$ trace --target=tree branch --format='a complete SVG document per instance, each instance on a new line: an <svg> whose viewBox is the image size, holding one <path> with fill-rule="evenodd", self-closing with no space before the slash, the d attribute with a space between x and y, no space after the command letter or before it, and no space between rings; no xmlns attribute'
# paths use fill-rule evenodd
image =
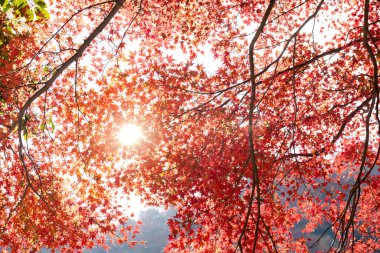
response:
<svg viewBox="0 0 380 253"><path fill-rule="evenodd" d="M18 114L18 141L19 139L18 150L19 158L21 161L22 166L25 173L25 177L29 186L33 189L32 183L30 178L29 178L27 166L24 157L24 149L22 137L22 132L24 128L24 117L27 111L33 102L43 94L49 90L49 89L60 75L73 63L79 59L87 48L91 43L104 29L116 14L122 6L126 0L115 0L115 4L104 20L100 24L88 37L78 49L75 54L59 67L50 78L45 82L43 87L41 88L28 99L24 104L20 110ZM39 193L34 190L35 193L40 197L42 197Z"/></svg>

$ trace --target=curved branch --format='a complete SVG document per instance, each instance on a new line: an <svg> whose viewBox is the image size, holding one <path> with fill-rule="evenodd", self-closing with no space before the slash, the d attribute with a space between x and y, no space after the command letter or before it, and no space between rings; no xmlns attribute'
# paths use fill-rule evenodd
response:
<svg viewBox="0 0 380 253"><path fill-rule="evenodd" d="M21 164L25 173L25 177L29 186L33 189L32 184L24 157L24 149L22 137L22 132L25 127L24 117L27 111L33 102L43 94L46 93L60 75L74 62L78 60L86 49L91 43L104 29L116 14L123 5L126 0L116 0L114 6L103 21L100 24L88 37L78 49L75 54L59 67L53 75L45 82L43 87L41 88L28 99L24 104L20 110L18 114L17 120L18 124L18 149L19 159L21 160ZM34 190L35 193L41 198L43 197Z"/></svg>

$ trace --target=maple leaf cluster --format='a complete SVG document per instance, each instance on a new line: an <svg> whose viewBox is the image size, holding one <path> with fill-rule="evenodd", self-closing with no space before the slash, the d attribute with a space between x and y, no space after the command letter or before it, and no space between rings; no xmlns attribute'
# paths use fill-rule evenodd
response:
<svg viewBox="0 0 380 253"><path fill-rule="evenodd" d="M15 252L34 251L44 248L66 252L80 251L100 245L106 248L113 243L136 244L135 237L140 228L129 225L127 212L118 199L120 195L139 194L147 204L176 208L177 214L168 221L171 232L165 252L308 252L330 238L326 251L347 252L372 252L379 249L380 190L379 161L380 146L379 89L380 40L380 2L375 0L349 1L208 0L104 1L30 1L21 7L13 1L1 11L0 39L0 246ZM135 145L122 146L115 136L125 123L139 125L145 136ZM22 8L29 8L24 17L20 17ZM321 227L324 232L312 237ZM306 225L296 234L301 223Z"/></svg>

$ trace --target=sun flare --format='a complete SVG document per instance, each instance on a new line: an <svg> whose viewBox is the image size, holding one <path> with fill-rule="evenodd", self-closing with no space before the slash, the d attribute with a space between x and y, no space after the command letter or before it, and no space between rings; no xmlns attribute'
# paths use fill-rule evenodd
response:
<svg viewBox="0 0 380 253"><path fill-rule="evenodd" d="M130 146L137 143L143 136L143 134L140 127L136 125L132 124L125 124L120 130L117 138L123 145Z"/></svg>

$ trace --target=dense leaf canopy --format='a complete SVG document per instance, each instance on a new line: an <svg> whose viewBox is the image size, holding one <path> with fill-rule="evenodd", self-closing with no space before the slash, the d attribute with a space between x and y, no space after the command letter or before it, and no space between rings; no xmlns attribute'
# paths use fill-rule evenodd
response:
<svg viewBox="0 0 380 253"><path fill-rule="evenodd" d="M325 249L336 252L372 252L380 247L380 180L378 167L380 147L379 90L380 36L380 2L376 0L301 0L288 1L272 0L177 0L41 1L1 1L0 48L0 245L16 252L46 248L71 252L109 243L126 243L133 245L138 228L128 225L127 213L118 199L133 192L141 196L147 204L174 207L178 213L168 221L171 231L166 252L307 252L328 236L332 243ZM145 137L133 145L123 146L116 137L122 126L129 123L140 126ZM311 240L310 234L322 227L324 231ZM306 224L300 233L294 233L299 222Z"/></svg>

